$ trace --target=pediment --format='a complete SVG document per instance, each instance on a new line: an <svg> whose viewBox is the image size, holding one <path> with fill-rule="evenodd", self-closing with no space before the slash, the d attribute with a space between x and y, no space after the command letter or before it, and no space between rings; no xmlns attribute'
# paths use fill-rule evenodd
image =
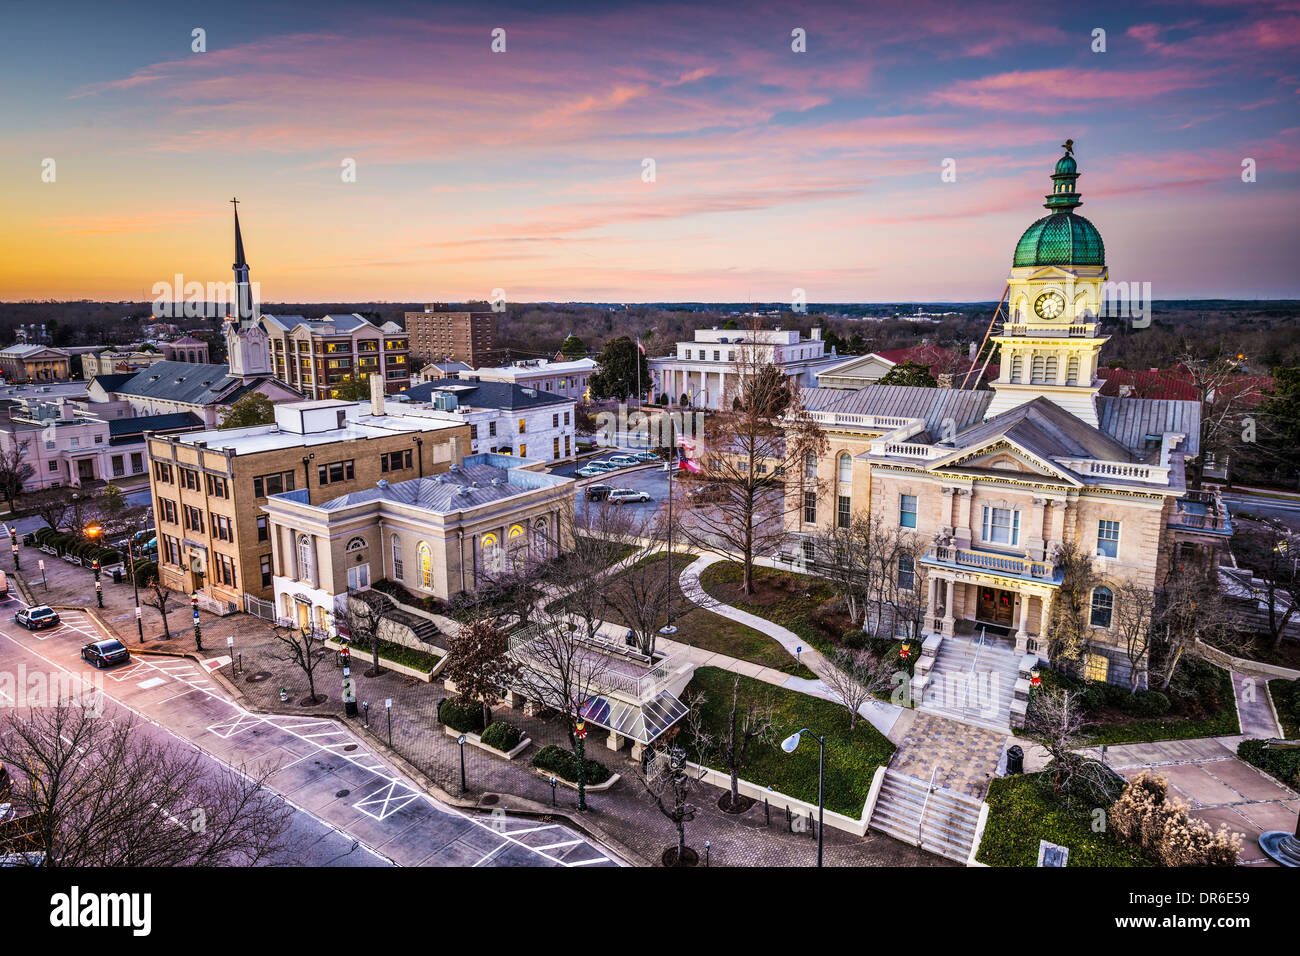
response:
<svg viewBox="0 0 1300 956"><path fill-rule="evenodd" d="M819 375L830 377L849 376L871 369L887 370L893 367L893 363L875 354L870 354L821 371Z"/></svg>
<svg viewBox="0 0 1300 956"><path fill-rule="evenodd" d="M1009 477L1038 478L1078 485L1078 480L1050 461L1022 447L1013 441L1000 437L988 443L959 450L948 456L933 463L928 470L948 470L975 471L1005 474Z"/></svg>

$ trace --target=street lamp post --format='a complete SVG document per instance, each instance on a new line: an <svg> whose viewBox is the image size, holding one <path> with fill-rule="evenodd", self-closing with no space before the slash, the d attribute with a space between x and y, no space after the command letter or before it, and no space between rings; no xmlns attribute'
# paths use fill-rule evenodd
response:
<svg viewBox="0 0 1300 956"><path fill-rule="evenodd" d="M824 768L825 736L819 736L804 728L784 740L781 745L782 750L787 753L793 753L798 747L803 734L808 734L819 743L818 817L817 850L817 867L823 867L823 832L824 810Z"/></svg>
<svg viewBox="0 0 1300 956"><path fill-rule="evenodd" d="M11 543L11 550L15 571L20 569L19 547L16 528L11 527L9 530Z"/></svg>
<svg viewBox="0 0 1300 956"><path fill-rule="evenodd" d="M203 650L201 639L200 623L198 601L198 595L195 591L191 596L193 624L196 650L200 652Z"/></svg>
<svg viewBox="0 0 1300 956"><path fill-rule="evenodd" d="M461 733L457 740L460 750L460 764L461 782L460 793L465 794L467 790L464 751L464 746L467 740L466 734Z"/></svg>
<svg viewBox="0 0 1300 956"><path fill-rule="evenodd" d="M128 572L132 580L139 640L143 645L144 639L142 621L142 614L138 590L138 583L136 577L136 571L134 566L133 545L134 534L129 534L127 538L128 556Z"/></svg>
<svg viewBox="0 0 1300 956"><path fill-rule="evenodd" d="M666 588L665 625L659 630L662 635L672 635L678 630L671 622L671 611L673 591L672 568L673 492L673 477L676 469L674 460L668 472L667 494L668 500L667 523L667 581ZM673 459L678 455L674 446Z"/></svg>

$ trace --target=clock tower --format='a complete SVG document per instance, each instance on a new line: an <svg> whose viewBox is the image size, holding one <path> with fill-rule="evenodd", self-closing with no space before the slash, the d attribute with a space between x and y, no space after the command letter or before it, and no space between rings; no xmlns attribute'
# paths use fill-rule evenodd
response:
<svg viewBox="0 0 1300 956"><path fill-rule="evenodd" d="M1099 335L1098 319L1107 272L1102 237L1090 221L1074 212L1082 201L1075 185L1079 176L1073 153L1073 140L1066 140L1064 155L1057 161L1052 177L1053 187L1044 204L1050 213L1030 225L1017 244L1009 277L1005 320L992 340L999 346L1000 370L985 417L991 418L1038 397L1046 398L1096 428L1098 421L1094 399L1100 387L1096 374L1100 350L1109 337Z"/></svg>

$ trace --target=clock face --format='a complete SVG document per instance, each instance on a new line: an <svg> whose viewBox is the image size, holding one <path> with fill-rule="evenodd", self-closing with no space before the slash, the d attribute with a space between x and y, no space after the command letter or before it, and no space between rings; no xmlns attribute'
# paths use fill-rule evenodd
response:
<svg viewBox="0 0 1300 956"><path fill-rule="evenodd" d="M1035 311L1041 318L1053 319L1058 317L1063 313L1065 302L1062 296L1056 292L1048 292L1039 296L1035 303Z"/></svg>

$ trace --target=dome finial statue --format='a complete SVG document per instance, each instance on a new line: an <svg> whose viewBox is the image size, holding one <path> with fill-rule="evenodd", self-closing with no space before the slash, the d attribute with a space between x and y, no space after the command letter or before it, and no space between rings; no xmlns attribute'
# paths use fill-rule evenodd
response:
<svg viewBox="0 0 1300 956"><path fill-rule="evenodd" d="M1073 152L1073 139L1067 139L1063 145L1063 148L1066 150L1067 154L1072 156Z"/></svg>

